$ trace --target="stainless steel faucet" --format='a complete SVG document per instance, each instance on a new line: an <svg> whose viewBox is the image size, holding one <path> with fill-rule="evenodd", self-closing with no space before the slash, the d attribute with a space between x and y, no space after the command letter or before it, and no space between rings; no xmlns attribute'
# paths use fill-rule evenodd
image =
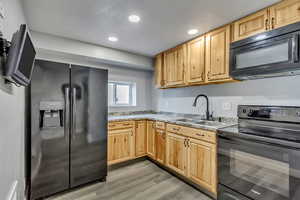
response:
<svg viewBox="0 0 300 200"><path fill-rule="evenodd" d="M210 117L209 106L209 100L207 96L208 95L203 94L199 94L195 99L193 105L195 108L197 105L197 101L200 97L204 97L206 100L206 106L207 104L206 111L206 120L210 120L211 115Z"/></svg>

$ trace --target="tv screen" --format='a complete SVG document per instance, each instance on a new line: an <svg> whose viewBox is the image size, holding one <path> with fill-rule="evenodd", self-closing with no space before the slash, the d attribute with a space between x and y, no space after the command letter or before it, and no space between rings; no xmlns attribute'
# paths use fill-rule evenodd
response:
<svg viewBox="0 0 300 200"><path fill-rule="evenodd" d="M27 86L30 83L33 66L36 53L34 46L32 42L26 26L25 24L21 25L21 26L19 31L15 33L12 40L10 50L9 48L8 58L6 66L6 72L5 77L10 81L15 83L19 85Z"/></svg>

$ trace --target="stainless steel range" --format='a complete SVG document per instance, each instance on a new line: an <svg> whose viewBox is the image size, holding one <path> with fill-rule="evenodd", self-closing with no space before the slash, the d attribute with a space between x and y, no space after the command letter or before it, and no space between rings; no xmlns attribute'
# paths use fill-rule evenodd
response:
<svg viewBox="0 0 300 200"><path fill-rule="evenodd" d="M251 106L239 106L238 110L239 124L236 126L229 127L219 130L218 139L218 163L219 185L218 200L300 200L300 107Z"/></svg>

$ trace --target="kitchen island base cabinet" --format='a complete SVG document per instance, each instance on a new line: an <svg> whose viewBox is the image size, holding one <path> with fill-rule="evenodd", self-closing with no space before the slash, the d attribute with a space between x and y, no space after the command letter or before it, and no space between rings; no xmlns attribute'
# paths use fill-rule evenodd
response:
<svg viewBox="0 0 300 200"><path fill-rule="evenodd" d="M194 182L200 185L210 191L214 193L216 193L216 187L217 189L216 182L217 184L216 171L216 146L217 145L206 142L198 140L193 139L189 139L188 144L188 172L187 176Z"/></svg>
<svg viewBox="0 0 300 200"><path fill-rule="evenodd" d="M166 165L171 169L182 175L185 175L186 173L186 151L187 153L186 144L186 138L177 134L167 133L166 146Z"/></svg>
<svg viewBox="0 0 300 200"><path fill-rule="evenodd" d="M108 139L108 164L113 164L129 160L134 158L134 131L131 129L122 129L118 130L112 130L109 132Z"/></svg>

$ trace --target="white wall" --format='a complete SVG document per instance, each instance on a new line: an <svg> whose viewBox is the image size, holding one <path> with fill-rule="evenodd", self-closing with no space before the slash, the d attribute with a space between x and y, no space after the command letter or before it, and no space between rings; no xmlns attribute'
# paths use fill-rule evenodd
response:
<svg viewBox="0 0 300 200"><path fill-rule="evenodd" d="M126 69L114 67L109 69L109 80L118 81L131 82L135 82L136 84L136 97L137 99L136 106L132 107L109 107L109 112L116 112L137 111L152 110L152 83L153 73L148 71L142 71L138 70Z"/></svg>
<svg viewBox="0 0 300 200"><path fill-rule="evenodd" d="M12 94L6 92L2 89L3 85L1 85L0 88L0 137L0 200L6 200L8 193L11 188L14 181L18 180L18 199L24 199L24 135L24 88L19 88L13 87ZM4 37L10 40L13 33L18 29L20 24L25 22L25 20L20 1L18 0L2 0L5 11L5 19L0 21L3 28Z"/></svg>
<svg viewBox="0 0 300 200"><path fill-rule="evenodd" d="M211 103L211 109L214 113L215 116L236 117L237 109L237 105L244 104L273 105L296 106L300 106L300 92L299 88L300 84L300 76L296 76L292 77L285 77L265 79L223 84L203 86L199 86L184 88L162 90L154 89L154 98L153 102L155 110L164 111L183 113L204 114L205 108L205 102L203 99L199 99L197 108L192 107L193 100L199 93L207 94ZM227 109L223 107L227 103L231 104L231 108Z"/></svg>
<svg viewBox="0 0 300 200"><path fill-rule="evenodd" d="M133 68L147 70L153 70L153 60L152 58L127 52L119 50L109 48L97 45L90 44L74 40L42 33L33 31L31 32L35 45L39 50L38 54L45 51L52 52L57 52L79 56L83 56L86 59L97 61L102 63L106 63L115 65L131 67Z"/></svg>
<svg viewBox="0 0 300 200"><path fill-rule="evenodd" d="M150 110L152 109L152 86L153 72L148 70L142 70L134 69L122 66L118 66L109 64L101 63L96 60L85 59L85 56L73 55L59 52L55 52L43 51L39 50L37 58L39 59L52 61L66 63L75 64L92 67L104 69L108 69L109 72L108 75L109 80L115 81L134 82L136 83L136 89L137 93L136 98L136 106L130 107L109 107L108 111L112 112L141 111Z"/></svg>

